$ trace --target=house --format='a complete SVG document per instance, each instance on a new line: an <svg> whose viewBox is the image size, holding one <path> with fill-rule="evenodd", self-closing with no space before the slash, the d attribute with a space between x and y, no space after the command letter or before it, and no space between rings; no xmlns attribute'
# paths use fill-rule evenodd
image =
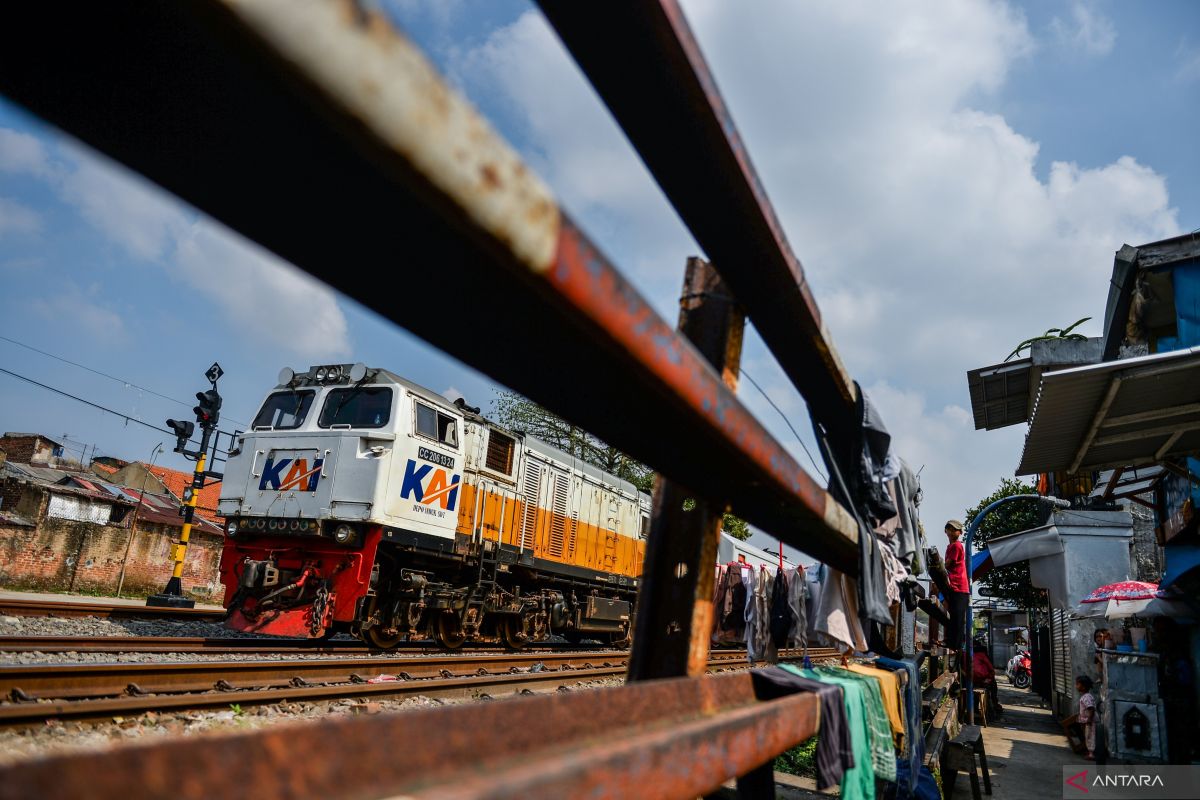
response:
<svg viewBox="0 0 1200 800"><path fill-rule="evenodd" d="M179 500L152 479L144 488L130 489L90 474L10 461L0 466L0 587L41 591L86 591L104 594L151 594L162 590L173 569L169 548L179 539L182 522L179 513ZM219 579L219 561L224 539L221 526L211 519L196 516L184 570L184 589L199 600L219 602L223 594Z"/></svg>
<svg viewBox="0 0 1200 800"><path fill-rule="evenodd" d="M169 494L181 503L185 490L193 483L193 473L175 470L156 465L149 465L133 461L118 469L105 479L116 485ZM218 514L217 509L221 486L219 481L210 483L200 490L198 494L195 516L211 523L219 528L223 526L223 518Z"/></svg>
<svg viewBox="0 0 1200 800"><path fill-rule="evenodd" d="M7 460L39 466L57 466L60 461L64 460L64 449L61 443L41 434L31 433L6 432L0 439L0 448L6 452Z"/></svg>

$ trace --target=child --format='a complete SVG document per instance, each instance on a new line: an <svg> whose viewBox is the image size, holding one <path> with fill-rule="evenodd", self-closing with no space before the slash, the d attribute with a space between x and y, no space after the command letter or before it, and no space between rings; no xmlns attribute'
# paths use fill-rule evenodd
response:
<svg viewBox="0 0 1200 800"><path fill-rule="evenodd" d="M1089 677L1081 675L1076 677L1075 686L1080 695L1078 706L1077 722L1083 729L1087 753L1085 759L1091 761L1095 760L1096 706L1095 696L1091 694L1093 682Z"/></svg>

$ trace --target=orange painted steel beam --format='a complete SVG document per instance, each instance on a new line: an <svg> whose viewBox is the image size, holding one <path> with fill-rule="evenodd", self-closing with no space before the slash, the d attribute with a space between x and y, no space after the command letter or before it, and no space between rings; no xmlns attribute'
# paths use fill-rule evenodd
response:
<svg viewBox="0 0 1200 800"><path fill-rule="evenodd" d="M0 29L0 91L384 316L604 438L706 498L730 505L736 513L802 550L847 572L855 572L857 531L852 520L741 405L699 354L664 322L596 246L564 214L551 193L468 102L450 88L419 51L380 16L348 2L292 3L285 0L211 0L182 3L133 2L83 5L71 26L61 26L52 8L31 3L10 11ZM280 315L278 325L303 325L306 321Z"/></svg>

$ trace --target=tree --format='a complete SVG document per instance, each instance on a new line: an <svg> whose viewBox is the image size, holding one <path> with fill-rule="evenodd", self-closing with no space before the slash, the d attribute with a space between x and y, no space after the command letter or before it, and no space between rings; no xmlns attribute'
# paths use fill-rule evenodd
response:
<svg viewBox="0 0 1200 800"><path fill-rule="evenodd" d="M641 491L649 494L653 492L655 474L652 469L583 429L573 424L518 393L499 390L492 402L495 420L505 427L524 433L547 443L606 472L631 483ZM742 541L750 538L751 532L746 522L731 514L724 514L722 525L726 533Z"/></svg>
<svg viewBox="0 0 1200 800"><path fill-rule="evenodd" d="M1022 609L1041 608L1045 603L1045 591L1032 586L1028 561L994 568L978 581L988 588L994 598L1007 600ZM992 539L1030 529L1042 524L1044 509L1040 503L1032 501L1006 503L992 511L983 521L972 542L973 548L977 553ZM1011 495L1036 493L1036 487L1010 478L1003 478L998 489L965 513L967 526L986 507L997 500Z"/></svg>

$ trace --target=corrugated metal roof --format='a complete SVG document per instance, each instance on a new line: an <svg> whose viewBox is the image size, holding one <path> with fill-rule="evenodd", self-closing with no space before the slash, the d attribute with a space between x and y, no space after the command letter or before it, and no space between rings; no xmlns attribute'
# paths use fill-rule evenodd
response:
<svg viewBox="0 0 1200 800"><path fill-rule="evenodd" d="M1043 375L1017 475L1154 464L1164 458L1200 451L1200 347L1047 373Z"/></svg>
<svg viewBox="0 0 1200 800"><path fill-rule="evenodd" d="M1030 413L1030 383L1032 368L1032 359L1027 358L968 371L968 382L974 421L976 429L993 430L1027 421Z"/></svg>
<svg viewBox="0 0 1200 800"><path fill-rule="evenodd" d="M1141 495L1153 489L1165 472L1161 465L1120 470L1118 474L1117 470L1108 470L1101 473L1091 494L1092 497L1101 497L1107 494L1115 498L1124 498ZM1109 486L1112 481L1116 474L1116 482L1109 494Z"/></svg>

